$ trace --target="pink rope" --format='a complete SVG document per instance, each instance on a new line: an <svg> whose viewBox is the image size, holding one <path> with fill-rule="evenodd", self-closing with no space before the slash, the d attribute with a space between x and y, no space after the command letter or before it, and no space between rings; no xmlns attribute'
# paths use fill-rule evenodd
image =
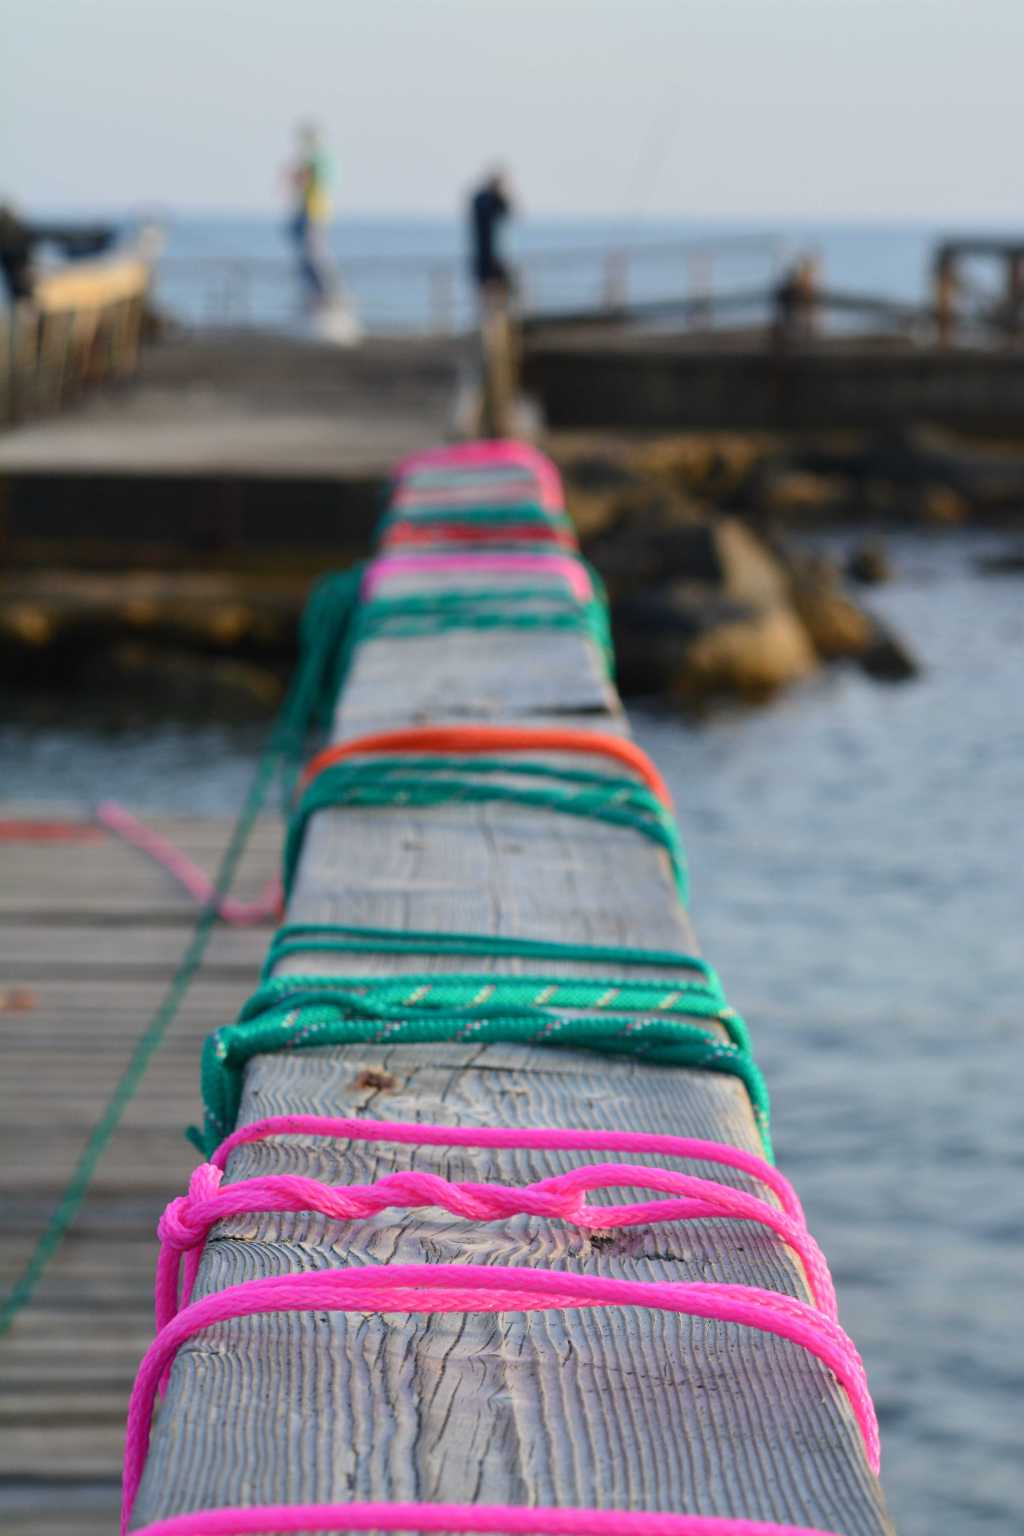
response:
<svg viewBox="0 0 1024 1536"><path fill-rule="evenodd" d="M538 476L535 471L523 467L520 478L498 481L482 477L477 481L463 479L448 485L417 485L415 481L401 483L390 498L390 507L395 510L484 504L494 507L535 497L546 511L564 511L559 488L547 476Z"/></svg>
<svg viewBox="0 0 1024 1536"><path fill-rule="evenodd" d="M798 1344L827 1365L846 1392L862 1434L869 1467L877 1474L880 1456L877 1422L859 1354L842 1328L804 1301L755 1287L701 1282L643 1282L506 1266L447 1264L384 1265L266 1277L233 1286L186 1306L159 1333L142 1360L131 1396L126 1429L121 1531L126 1533L148 1450L153 1409L160 1381L181 1345L215 1323L266 1313L319 1311L404 1312L416 1314L522 1312L581 1307L636 1306L752 1327Z"/></svg>
<svg viewBox="0 0 1024 1536"><path fill-rule="evenodd" d="M837 1319L835 1293L824 1256L807 1229L764 1200L728 1185L698 1177L626 1163L607 1163L585 1166L524 1186L449 1180L427 1171L411 1170L392 1173L369 1185L329 1186L309 1176L286 1174L261 1176L222 1187L222 1170L207 1162L193 1172L188 1194L171 1201L157 1225L161 1246L157 1269L156 1326L162 1328L178 1313L179 1262L183 1255L190 1257L183 1298L190 1298L202 1248L212 1226L222 1219L255 1213L313 1211L339 1221L375 1216L390 1208L440 1207L451 1214L475 1221L501 1220L521 1214L562 1220L587 1230L604 1230L644 1224L719 1216L758 1222L768 1227L798 1254L806 1270L817 1308L832 1321ZM654 1190L674 1198L617 1205L591 1205L585 1198L590 1191L615 1188Z"/></svg>
<svg viewBox="0 0 1024 1536"><path fill-rule="evenodd" d="M526 467L540 476L560 483L557 469L551 460L531 445L515 439L496 439L471 441L446 444L409 455L399 461L395 471L396 478L401 479L422 469L441 468L449 465L456 467L516 465Z"/></svg>
<svg viewBox="0 0 1024 1536"><path fill-rule="evenodd" d="M507 1536L836 1536L800 1526L726 1517L590 1509L407 1503L353 1503L313 1505L282 1505L198 1511L169 1517L141 1528L136 1536L269 1536L273 1533L363 1531L403 1531L477 1533L481 1536L503 1533Z"/></svg>
<svg viewBox="0 0 1024 1536"><path fill-rule="evenodd" d="M650 1222L718 1216L760 1221L799 1254L817 1307L834 1321L838 1317L834 1289L825 1258L809 1231L799 1199L783 1175L759 1156L728 1145L691 1138L623 1132L499 1127L476 1128L299 1115L270 1117L236 1130L192 1176L188 1194L170 1202L157 1228L161 1243L156 1283L156 1324L161 1329L191 1297L206 1235L217 1220L254 1211L317 1211L340 1221L376 1214L387 1208L435 1205L468 1219L491 1220L521 1214L562 1219L586 1229L607 1229ZM781 1210L755 1195L710 1180L627 1163L593 1165L522 1187L449 1181L432 1174L411 1171L388 1176L371 1185L332 1187L305 1176L273 1175L221 1187L221 1175L234 1148L282 1135L309 1135L368 1142L514 1150L532 1149L645 1153L710 1162L734 1168L769 1187L779 1200ZM592 1188L644 1187L680 1198L616 1206L588 1206L585 1197ZM182 1256L186 1264L179 1303L179 1271Z"/></svg>
<svg viewBox="0 0 1024 1536"><path fill-rule="evenodd" d="M391 556L375 560L368 565L362 580L362 598L371 599L387 578L415 573L437 572L460 573L470 577L499 574L555 575L564 578L575 597L584 602L593 596L590 579L585 567L574 557L551 554L479 554L475 553L446 553Z"/></svg>
<svg viewBox="0 0 1024 1536"><path fill-rule="evenodd" d="M786 1214L806 1226L804 1213L796 1191L780 1170L755 1153L724 1143L665 1134L588 1129L436 1125L424 1122L400 1122L303 1114L269 1116L240 1127L224 1139L209 1159L216 1168L224 1169L233 1151L240 1146L280 1136L316 1136L357 1141L503 1150L555 1150L658 1155L719 1164L743 1172L772 1190Z"/></svg>
<svg viewBox="0 0 1024 1536"><path fill-rule="evenodd" d="M96 805L95 816L101 824L144 853L163 868L201 905L208 905L215 897L214 883L186 854L157 832L147 827L117 802L108 800ZM250 925L275 917L282 908L282 890L279 878L275 876L266 885L259 897L247 903L226 896L215 903L221 920L233 925Z"/></svg>

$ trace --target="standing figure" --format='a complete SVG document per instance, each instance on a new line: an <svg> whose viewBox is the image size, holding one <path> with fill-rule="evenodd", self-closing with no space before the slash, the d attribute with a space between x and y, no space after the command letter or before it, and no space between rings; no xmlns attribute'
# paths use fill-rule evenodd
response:
<svg viewBox="0 0 1024 1536"><path fill-rule="evenodd" d="M471 274L478 287L482 303L508 297L511 287L510 274L498 251L499 229L512 211L511 200L501 171L494 171L471 196L469 207L471 258Z"/></svg>
<svg viewBox="0 0 1024 1536"><path fill-rule="evenodd" d="M318 131L311 123L299 127L299 154L289 176L294 210L289 225L289 232L296 245L300 277L308 307L314 309L324 304L330 295L332 287L330 268L326 252L325 231L330 212L328 189L328 164L320 143Z"/></svg>
<svg viewBox="0 0 1024 1536"><path fill-rule="evenodd" d="M12 209L5 205L0 205L0 269L10 306L31 300L33 291L32 254L32 237L30 231L20 220Z"/></svg>

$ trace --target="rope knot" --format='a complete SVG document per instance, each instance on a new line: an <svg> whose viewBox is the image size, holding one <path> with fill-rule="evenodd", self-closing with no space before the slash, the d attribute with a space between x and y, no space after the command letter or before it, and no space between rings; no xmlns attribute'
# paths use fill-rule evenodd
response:
<svg viewBox="0 0 1024 1536"><path fill-rule="evenodd" d="M211 1163L205 1163L198 1166L192 1173L187 1194L176 1198L168 1204L158 1224L158 1237L162 1243L167 1243L177 1249L190 1249L202 1242L209 1227L209 1220L197 1218L196 1207L214 1197L220 1187L223 1175L222 1170Z"/></svg>

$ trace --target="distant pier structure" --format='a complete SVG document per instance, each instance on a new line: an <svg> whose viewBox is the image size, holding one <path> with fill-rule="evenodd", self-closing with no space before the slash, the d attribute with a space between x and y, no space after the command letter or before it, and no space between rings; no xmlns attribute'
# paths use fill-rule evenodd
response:
<svg viewBox="0 0 1024 1536"><path fill-rule="evenodd" d="M158 240L155 232L145 231L130 249L92 260L72 261L55 269L26 274L8 304L0 308L0 427L59 410L77 401L89 386L132 377L138 367L142 332Z"/></svg>

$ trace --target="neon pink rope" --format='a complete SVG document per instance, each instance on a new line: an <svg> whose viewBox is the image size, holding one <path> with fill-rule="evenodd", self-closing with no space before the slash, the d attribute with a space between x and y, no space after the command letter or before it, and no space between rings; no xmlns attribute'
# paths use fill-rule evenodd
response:
<svg viewBox="0 0 1024 1536"><path fill-rule="evenodd" d="M459 471L459 480L449 484L435 484L417 485L416 480L401 482L391 497L389 505L394 510L486 504L491 507L535 498L546 511L563 511L560 489L548 476L538 476L536 472L523 466L519 478L498 481L482 475L478 480L467 479L465 470Z"/></svg>
<svg viewBox="0 0 1024 1536"><path fill-rule="evenodd" d="M435 468L450 465L454 467L520 465L530 469L541 476L557 480L558 472L552 461L532 445L513 439L495 439L468 441L441 445L409 455L399 461L395 471L396 478L400 479L421 469Z"/></svg>
<svg viewBox="0 0 1024 1536"><path fill-rule="evenodd" d="M162 867L201 905L208 905L215 896L214 883L186 854L161 835L141 822L117 802L109 800L98 803L95 810L96 819L104 826L140 850ZM267 882L262 892L253 902L243 902L227 896L216 902L217 914L227 923L241 926L254 924L275 917L282 909L283 897L280 879L276 876Z"/></svg>
<svg viewBox="0 0 1024 1536"><path fill-rule="evenodd" d="M757 1154L723 1143L675 1135L590 1129L436 1125L428 1122L400 1122L303 1114L269 1116L240 1127L223 1140L209 1159L214 1166L224 1170L233 1151L240 1146L280 1136L319 1136L346 1140L502 1150L553 1150L660 1155L729 1166L744 1173L771 1189L786 1214L806 1226L804 1213L795 1189L780 1171Z"/></svg>
<svg viewBox="0 0 1024 1536"><path fill-rule="evenodd" d="M157 1228L161 1243L156 1290L156 1327L163 1327L178 1310L179 1260L185 1256L182 1302L190 1299L206 1235L216 1220L254 1210L316 1210L341 1220L372 1214L393 1205L437 1205L470 1219L499 1219L519 1212L563 1219L591 1229L718 1215L761 1221L799 1253L817 1306L834 1321L837 1315L834 1290L827 1263L808 1229L799 1199L785 1176L759 1156L726 1144L666 1135L559 1128L464 1127L298 1115L269 1117L236 1130L192 1176L188 1195L170 1202ZM333 1188L303 1176L275 1175L221 1187L221 1173L235 1147L285 1135L319 1136L365 1142L517 1150L601 1151L659 1155L732 1167L768 1187L778 1199L781 1211L761 1198L720 1183L631 1164L604 1164L584 1168L522 1188L467 1183L456 1184L426 1173L397 1174L370 1185ZM590 1188L648 1187L683 1198L619 1207L586 1205L585 1196Z"/></svg>
<svg viewBox="0 0 1024 1536"><path fill-rule="evenodd" d="M575 557L553 554L489 553L474 553L445 553L392 556L376 559L368 565L362 580L362 597L370 600L389 577L431 572L464 574L470 579L486 575L539 575L550 574L564 578L574 596L584 602L592 597L592 587L586 568Z"/></svg>
<svg viewBox="0 0 1024 1536"><path fill-rule="evenodd" d="M446 1264L376 1266L260 1278L233 1286L186 1306L159 1333L142 1360L131 1396L126 1429L121 1530L126 1533L148 1450L152 1413L160 1381L181 1345L215 1323L266 1313L332 1310L421 1314L523 1312L582 1307L637 1306L753 1327L797 1343L825 1363L846 1391L861 1431L869 1465L877 1474L880 1456L877 1422L858 1352L841 1327L808 1304L780 1293L749 1286L698 1282L643 1282L506 1266Z"/></svg>
<svg viewBox="0 0 1024 1536"><path fill-rule="evenodd" d="M635 1536L836 1536L800 1526L726 1517L589 1509L408 1503L353 1503L313 1505L281 1505L197 1511L159 1520L140 1529L136 1536L267 1536L293 1532L390 1531L450 1532L465 1536L478 1532L480 1536Z"/></svg>
<svg viewBox="0 0 1024 1536"><path fill-rule="evenodd" d="M222 1186L222 1170L207 1162L192 1172L188 1194L171 1201L157 1225L161 1246L157 1269L156 1324L162 1329L178 1312L178 1274L181 1255L189 1255L183 1299L191 1297L196 1269L209 1230L218 1220L251 1213L315 1211L337 1221L375 1216L390 1208L438 1207L469 1220L493 1221L521 1214L562 1220L588 1230L607 1230L626 1226L719 1216L759 1222L769 1228L798 1254L806 1270L816 1306L832 1322L837 1318L835 1294L825 1257L806 1228L766 1201L728 1185L690 1175L626 1163L605 1163L585 1166L524 1186L451 1180L423 1170L398 1171L368 1185L329 1186L307 1175L268 1175ZM654 1190L673 1198L618 1205L591 1205L585 1197L593 1190L616 1188Z"/></svg>

